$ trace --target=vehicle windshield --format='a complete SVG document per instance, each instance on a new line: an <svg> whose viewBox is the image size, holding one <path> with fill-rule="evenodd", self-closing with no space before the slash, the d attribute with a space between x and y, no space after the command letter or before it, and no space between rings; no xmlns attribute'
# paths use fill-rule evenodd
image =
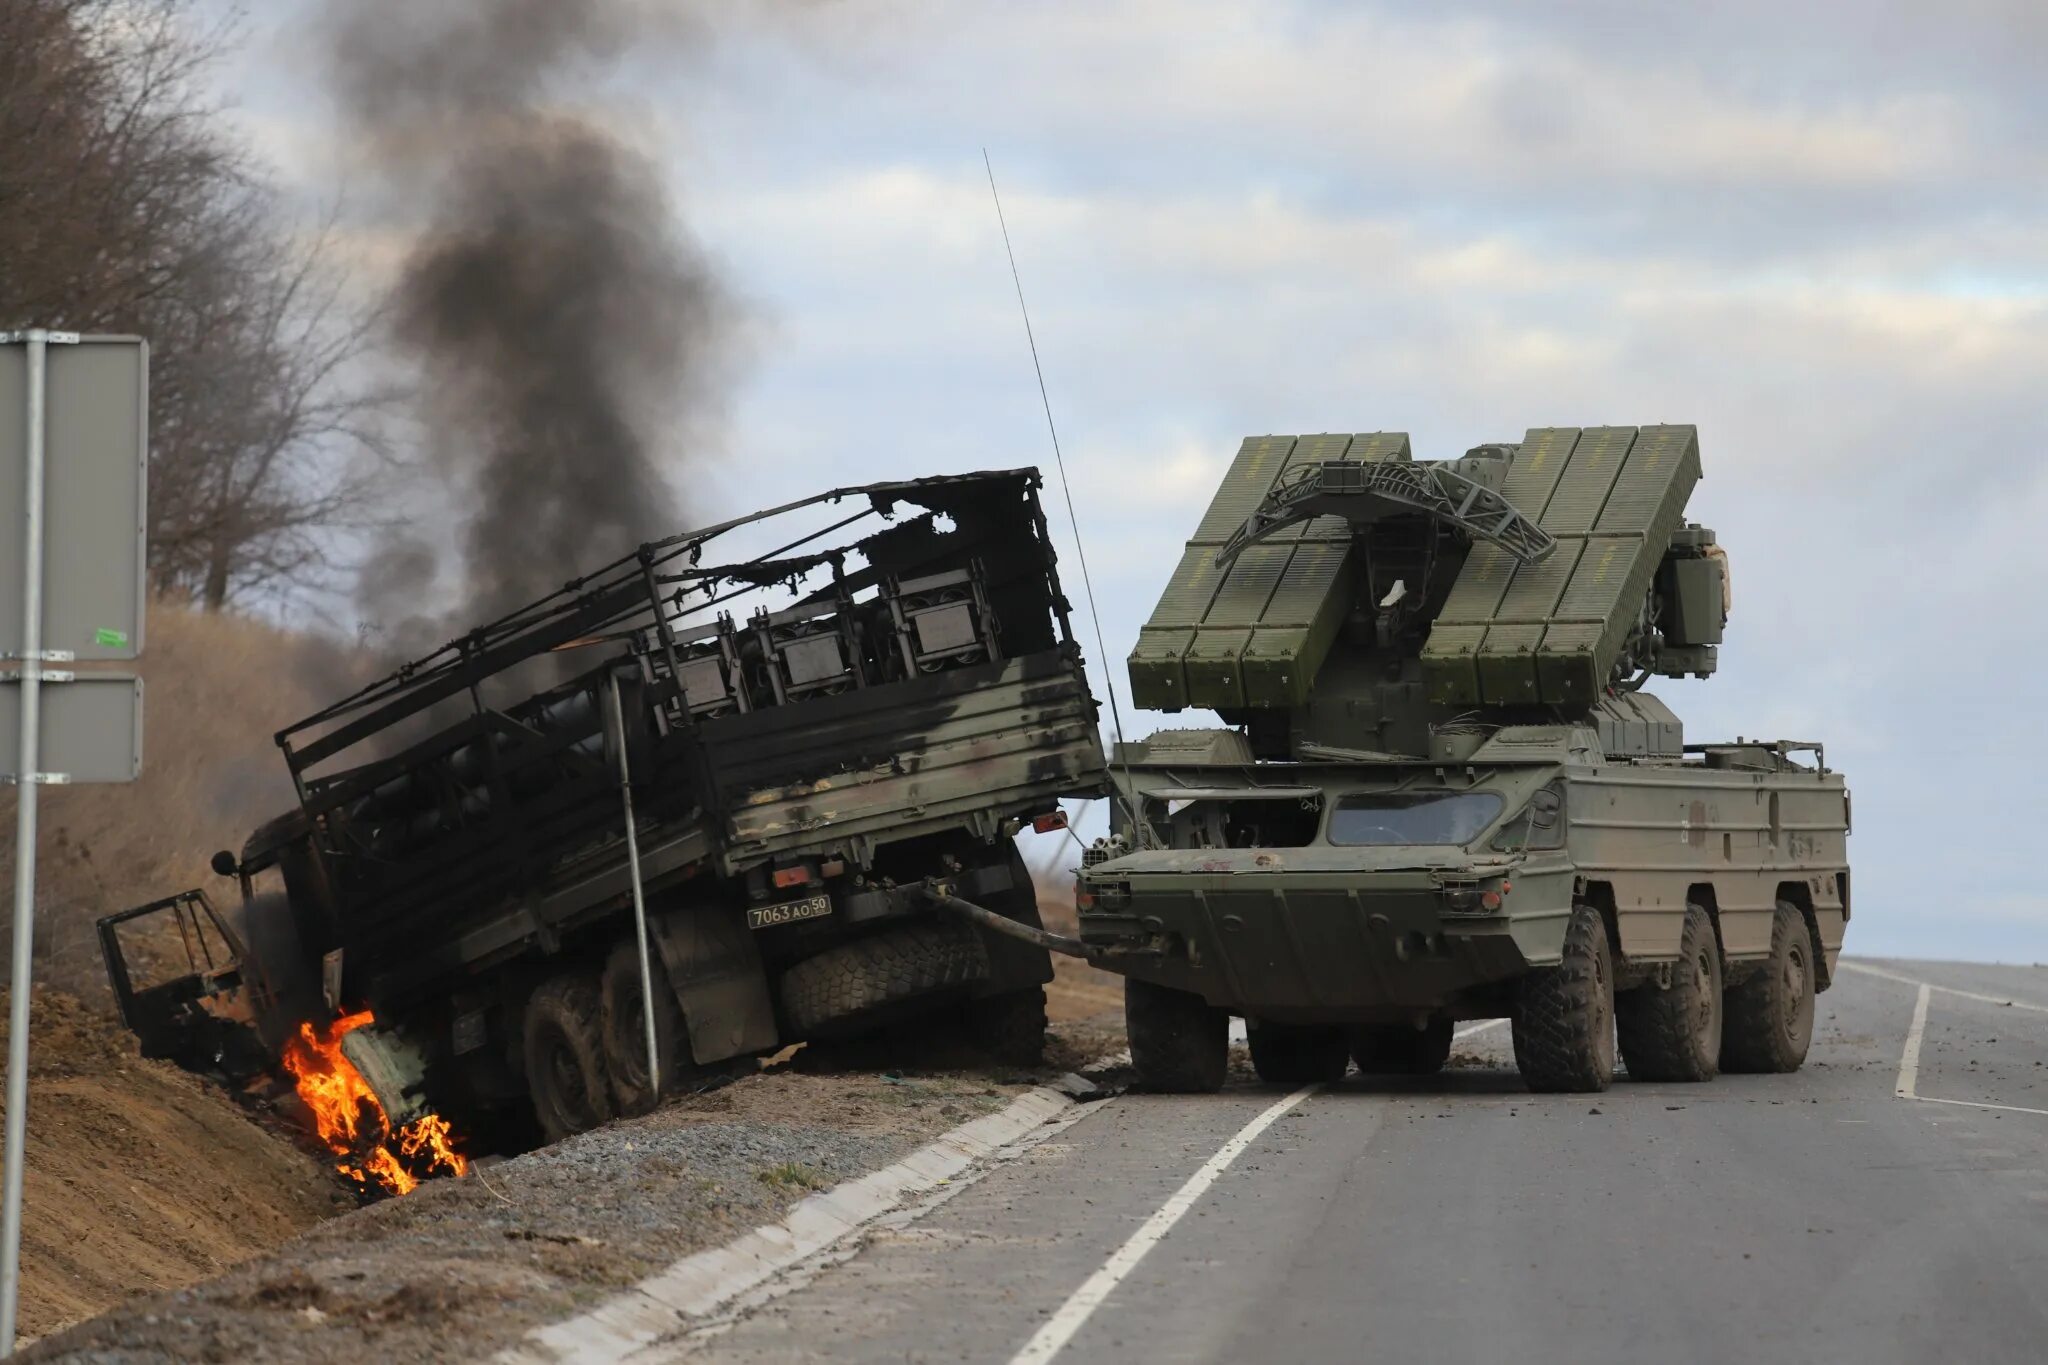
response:
<svg viewBox="0 0 2048 1365"><path fill-rule="evenodd" d="M1463 845L1470 841L1499 817L1504 799L1496 792L1451 792L1438 790L1359 793L1341 797L1332 812L1327 830L1330 844L1344 846L1407 845Z"/></svg>

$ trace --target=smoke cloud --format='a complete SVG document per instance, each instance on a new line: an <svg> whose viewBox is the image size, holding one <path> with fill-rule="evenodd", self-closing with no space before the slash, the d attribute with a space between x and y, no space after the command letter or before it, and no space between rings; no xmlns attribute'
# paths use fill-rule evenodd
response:
<svg viewBox="0 0 2048 1365"><path fill-rule="evenodd" d="M439 540L415 526L375 557L361 589L371 613L417 609L428 582L459 582L463 604L446 626L459 629L517 607L642 541L682 530L682 512L660 468L681 455L665 444L693 427L714 399L730 314L724 291L674 214L658 166L578 104L595 98L629 52L689 44L695 35L649 5L620 0L332 0L330 22L336 93L343 117L372 156L387 219L411 238L390 311L400 349L416 364L421 417L433 469L445 480L461 524Z"/></svg>

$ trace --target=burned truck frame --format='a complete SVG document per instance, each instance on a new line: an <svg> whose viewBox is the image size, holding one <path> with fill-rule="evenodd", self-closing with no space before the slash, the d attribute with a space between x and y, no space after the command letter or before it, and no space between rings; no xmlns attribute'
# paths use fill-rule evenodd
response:
<svg viewBox="0 0 2048 1365"><path fill-rule="evenodd" d="M273 1055L298 1020L371 1010L376 1022L344 1040L395 1121L428 1105L474 1126L530 1105L544 1135L555 1138L656 1100L644 1039L651 1011L663 1090L707 1067L805 1041L858 1033L940 1006L1002 1056L1029 1061L1042 1043L1045 950L948 913L948 890L1036 930L1036 898L1011 835L1064 827L1060 798L1096 795L1106 783L1095 714L1038 497L1038 472L1027 469L848 487L651 544L410 664L276 735L300 801L214 865L240 884L249 957L226 994L200 966L173 991L183 1006L139 1008L116 925L102 928L117 995L154 1052L217 1048L212 1016L247 1018ZM846 515L737 562L707 563L713 541L752 536L852 503ZM646 912L654 998L643 1007L634 883Z"/></svg>

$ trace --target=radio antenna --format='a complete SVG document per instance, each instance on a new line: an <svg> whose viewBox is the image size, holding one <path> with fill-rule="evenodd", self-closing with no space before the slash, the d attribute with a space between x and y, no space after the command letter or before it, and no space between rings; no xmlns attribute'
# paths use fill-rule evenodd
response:
<svg viewBox="0 0 2048 1365"><path fill-rule="evenodd" d="M983 147L984 164L1016 292L1055 458L1064 500L1074 538L1083 586L1102 664L1112 712L1113 729L1119 751L1123 752L1126 786L1131 784L1129 760L1113 676L1108 676L1108 655L1067 472L1017 263L988 151ZM1128 803L1124 803L1132 824L1133 840L1144 841L1143 827Z"/></svg>

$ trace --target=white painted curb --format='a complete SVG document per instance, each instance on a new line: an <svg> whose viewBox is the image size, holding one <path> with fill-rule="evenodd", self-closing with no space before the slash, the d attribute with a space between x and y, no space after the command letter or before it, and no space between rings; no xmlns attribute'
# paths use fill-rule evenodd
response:
<svg viewBox="0 0 2048 1365"><path fill-rule="evenodd" d="M974 1165L1065 1115L1077 1101L1053 1089L1039 1088L1021 1095L1002 1111L962 1125L891 1166L804 1199L778 1224L756 1229L723 1246L696 1253L643 1280L583 1315L534 1330L495 1358L504 1365L612 1365L695 1323L789 1268L838 1244L903 1205L910 1198L937 1188Z"/></svg>

